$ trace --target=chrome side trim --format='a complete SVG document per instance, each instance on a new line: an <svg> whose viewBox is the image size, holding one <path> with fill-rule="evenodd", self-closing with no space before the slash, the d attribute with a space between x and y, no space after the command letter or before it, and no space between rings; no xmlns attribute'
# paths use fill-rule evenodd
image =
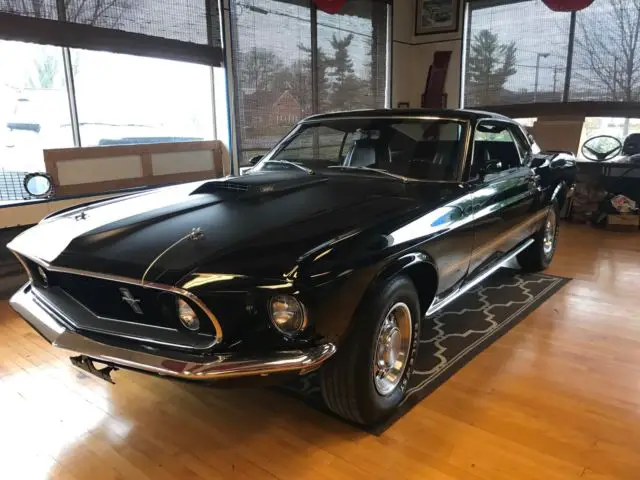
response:
<svg viewBox="0 0 640 480"><path fill-rule="evenodd" d="M564 182L560 182L556 187L553 192L551 196L551 201L553 201L557 198L559 194L565 186L565 184Z"/></svg>
<svg viewBox="0 0 640 480"><path fill-rule="evenodd" d="M255 357L248 357L242 354L230 353L174 358L109 345L90 339L68 329L50 312L41 307L36 301L30 286L26 284L10 299L10 305L20 315L53 346L81 354L100 362L175 378L201 381L248 376L263 376L276 373L293 372L304 374L319 367L336 352L336 346L331 342L304 350L278 351Z"/></svg>
<svg viewBox="0 0 640 480"><path fill-rule="evenodd" d="M475 245L469 257L464 259L447 265L441 272L442 275L447 274L464 264L470 262L487 251L494 248L505 240L523 230L530 227L533 224L542 220L547 215L549 210L548 208L545 208L524 221L484 244L476 247ZM488 212L481 215L483 216L492 212ZM454 228L461 226L456 224ZM485 212L482 209L479 213Z"/></svg>
<svg viewBox="0 0 640 480"><path fill-rule="evenodd" d="M29 275L29 270L20 258L21 255L25 257L46 269L54 272L71 274L121 283L170 292L187 298L197 305L209 318L213 325L216 333L216 337L209 348L221 342L223 337L222 328L217 318L201 300L194 294L184 289L169 285L153 282L142 282L141 280L115 275L105 274L63 267L54 266L43 260L32 256L26 255L7 246L18 258Z"/></svg>
<svg viewBox="0 0 640 480"><path fill-rule="evenodd" d="M532 244L534 240L530 238L526 242L504 257L497 263L488 270L484 272L470 282L447 297L432 305L430 307L427 311L426 316L432 315L464 294L490 276L512 259Z"/></svg>

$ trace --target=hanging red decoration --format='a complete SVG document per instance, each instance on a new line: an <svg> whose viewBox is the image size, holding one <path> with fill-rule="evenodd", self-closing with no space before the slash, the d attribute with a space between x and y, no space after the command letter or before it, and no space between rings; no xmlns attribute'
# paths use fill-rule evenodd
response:
<svg viewBox="0 0 640 480"><path fill-rule="evenodd" d="M541 0L552 10L558 12L572 12L581 10L586 8L592 4L594 0Z"/></svg>
<svg viewBox="0 0 640 480"><path fill-rule="evenodd" d="M317 7L321 10L327 13L334 14L338 12L343 6L346 2L346 0L313 0Z"/></svg>

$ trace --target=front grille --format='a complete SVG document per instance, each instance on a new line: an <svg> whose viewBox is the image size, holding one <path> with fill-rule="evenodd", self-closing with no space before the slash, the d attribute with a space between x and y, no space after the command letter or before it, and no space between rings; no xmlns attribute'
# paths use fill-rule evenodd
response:
<svg viewBox="0 0 640 480"><path fill-rule="evenodd" d="M208 349L221 341L212 320L195 302L174 292L127 283L46 269L27 257L17 255L29 272L36 297L47 306L58 312L77 329L157 345L162 345L188 349ZM189 303L200 318L200 330L193 332L186 329L178 319L176 302L180 297ZM140 308L133 309L132 302Z"/></svg>
<svg viewBox="0 0 640 480"><path fill-rule="evenodd" d="M176 302L179 295L171 292L131 284L61 272L47 271L49 288L59 288L98 317L152 327L160 327L168 329L185 330L177 316ZM200 334L215 335L215 329L204 312L190 301L191 306L195 309L201 319L201 327ZM138 308L133 307L133 302Z"/></svg>
<svg viewBox="0 0 640 480"><path fill-rule="evenodd" d="M174 316L170 310L171 305L175 305L175 295L171 293L118 282L58 272L48 272L50 286L58 287L98 316L108 318L121 320L133 323L170 328L177 328L176 323L172 321ZM138 313L124 300L125 296L133 299L142 313Z"/></svg>

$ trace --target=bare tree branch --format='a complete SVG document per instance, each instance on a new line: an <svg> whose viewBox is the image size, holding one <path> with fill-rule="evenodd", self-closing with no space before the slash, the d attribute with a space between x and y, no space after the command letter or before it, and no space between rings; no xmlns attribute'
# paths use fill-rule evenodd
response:
<svg viewBox="0 0 640 480"><path fill-rule="evenodd" d="M129 0L64 0L66 20L73 23L81 23L91 25L99 24L104 27L113 28L118 26L125 11L132 6ZM13 14L42 18L52 19L59 18L55 2L44 0L0 0L0 10Z"/></svg>
<svg viewBox="0 0 640 480"><path fill-rule="evenodd" d="M579 16L578 29L575 42L577 58L575 76L585 84L588 90L591 85L599 86L605 90L607 97L616 100L630 101L639 99L640 93L640 0L608 0L604 7L587 10Z"/></svg>

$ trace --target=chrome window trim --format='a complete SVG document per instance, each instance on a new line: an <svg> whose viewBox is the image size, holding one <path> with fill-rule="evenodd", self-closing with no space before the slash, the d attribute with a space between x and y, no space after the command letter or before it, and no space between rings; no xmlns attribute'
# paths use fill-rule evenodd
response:
<svg viewBox="0 0 640 480"><path fill-rule="evenodd" d="M127 277L64 267L55 266L41 259L10 249L18 259L25 269L31 280L31 274L24 262L20 257L21 255L48 270L54 272L72 274L92 278L116 282L173 293L187 298L197 305L205 314L213 324L216 335L212 343L203 348L210 348L222 342L223 334L221 326L217 318L206 305L205 303L192 293L181 288L165 284L154 282L143 282L140 280Z"/></svg>
<svg viewBox="0 0 640 480"><path fill-rule="evenodd" d="M418 120L449 120L464 123L470 123L469 119L453 116L423 115L377 115L373 116L357 115L351 116L342 116L332 117L316 118L312 117L299 122L298 125L313 123L318 123L328 121L351 120L368 120L395 119Z"/></svg>

